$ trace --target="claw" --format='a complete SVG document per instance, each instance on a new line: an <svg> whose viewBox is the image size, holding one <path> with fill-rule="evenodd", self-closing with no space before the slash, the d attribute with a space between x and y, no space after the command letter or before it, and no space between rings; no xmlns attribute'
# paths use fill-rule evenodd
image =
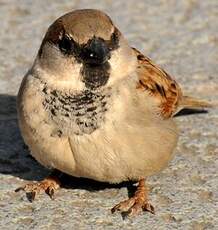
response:
<svg viewBox="0 0 218 230"><path fill-rule="evenodd" d="M135 193L134 196L127 200L121 202L117 205L112 208L111 211L113 213L116 211L120 211L123 218L124 219L127 217L133 216L137 214L141 211L147 211L153 214L156 212L154 212L154 208L148 201L148 190L145 186L144 180L140 180L139 183L139 184Z"/></svg>
<svg viewBox="0 0 218 230"><path fill-rule="evenodd" d="M55 191L54 188L50 188L50 186L46 191L46 192L52 200L53 198L54 200L54 195Z"/></svg>
<svg viewBox="0 0 218 230"><path fill-rule="evenodd" d="M112 215L116 210L119 211L121 211L117 208L116 207L115 205L111 210Z"/></svg>
<svg viewBox="0 0 218 230"><path fill-rule="evenodd" d="M24 191L24 187L17 187L19 188L15 189L15 192L18 192L22 190L23 191Z"/></svg>
<svg viewBox="0 0 218 230"><path fill-rule="evenodd" d="M28 192L26 193L27 199L31 202L33 202L34 201L36 196L36 192L32 191L34 192Z"/></svg>
<svg viewBox="0 0 218 230"><path fill-rule="evenodd" d="M121 211L123 212L128 211L131 206L133 206L135 201L134 198L130 198L130 199L123 201L116 205L111 209L112 214L116 211Z"/></svg>
<svg viewBox="0 0 218 230"><path fill-rule="evenodd" d="M149 213L155 214L155 210L153 206L154 205L149 204L151 203L147 203L142 207L143 211L151 212Z"/></svg>

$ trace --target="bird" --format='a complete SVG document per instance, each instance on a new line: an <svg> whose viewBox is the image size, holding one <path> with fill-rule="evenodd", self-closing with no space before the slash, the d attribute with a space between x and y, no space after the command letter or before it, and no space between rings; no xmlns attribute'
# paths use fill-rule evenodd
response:
<svg viewBox="0 0 218 230"><path fill-rule="evenodd" d="M173 117L184 108L206 108L212 105L208 102L185 95L179 85L168 73L139 51L131 46L107 14L99 10L91 9L81 9L69 12L55 20L48 29L43 39L37 55L31 67L23 78L17 98L18 123L24 140L30 150L31 154L38 162L52 171L44 180L37 182L32 182L20 187L16 191L23 190L31 195L32 201L40 193L44 191L52 198L61 185L59 173L64 173L75 177L91 179L112 184L116 184L126 181L138 182L136 190L132 197L121 202L113 207L110 211L124 213L128 216L134 216L144 211L155 213L153 205L149 202L149 188L145 182L146 178L163 170L173 158L176 145L178 141L178 130Z"/></svg>

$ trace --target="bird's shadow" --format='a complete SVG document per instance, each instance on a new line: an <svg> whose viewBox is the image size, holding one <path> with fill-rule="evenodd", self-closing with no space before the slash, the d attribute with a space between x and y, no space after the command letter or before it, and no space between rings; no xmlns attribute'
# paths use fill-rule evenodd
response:
<svg viewBox="0 0 218 230"><path fill-rule="evenodd" d="M25 145L19 130L17 118L16 103L16 96L9 95L5 94L0 94L0 174L12 175L19 178L30 181L37 181L41 180L45 177L50 174L50 171L39 164L30 154L28 147ZM129 195L130 197L136 189L132 182L125 182L118 184L113 184L98 182L93 180L82 178L77 178L62 174L61 180L63 188L72 189L76 188L79 189L83 189L91 191L101 190L109 188L116 188L127 187Z"/></svg>

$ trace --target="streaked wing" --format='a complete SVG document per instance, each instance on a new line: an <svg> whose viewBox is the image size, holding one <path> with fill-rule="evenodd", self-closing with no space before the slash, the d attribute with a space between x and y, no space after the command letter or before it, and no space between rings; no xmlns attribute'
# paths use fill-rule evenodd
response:
<svg viewBox="0 0 218 230"><path fill-rule="evenodd" d="M176 81L169 76L166 72L155 64L147 57L142 54L134 48L133 49L137 57L138 63L137 71L139 79L137 87L138 90L142 90L146 91L159 102L160 113L164 118L168 118L172 116L177 110L179 105L179 101L180 101L182 97L182 93L180 88Z"/></svg>

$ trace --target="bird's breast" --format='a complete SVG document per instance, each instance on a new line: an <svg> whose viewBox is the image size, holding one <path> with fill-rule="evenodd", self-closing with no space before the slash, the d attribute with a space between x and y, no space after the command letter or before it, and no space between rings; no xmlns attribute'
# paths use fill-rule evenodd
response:
<svg viewBox="0 0 218 230"><path fill-rule="evenodd" d="M65 132L69 135L73 134L80 135L86 134L90 134L100 127L103 122L105 118L105 113L107 110L108 105L110 96L110 92L96 91L84 90L83 92L75 94L64 93L60 91L54 90L49 90L45 87L43 91L44 97L43 105L45 109L49 114L50 118L55 122L59 130L58 133L60 134Z"/></svg>

